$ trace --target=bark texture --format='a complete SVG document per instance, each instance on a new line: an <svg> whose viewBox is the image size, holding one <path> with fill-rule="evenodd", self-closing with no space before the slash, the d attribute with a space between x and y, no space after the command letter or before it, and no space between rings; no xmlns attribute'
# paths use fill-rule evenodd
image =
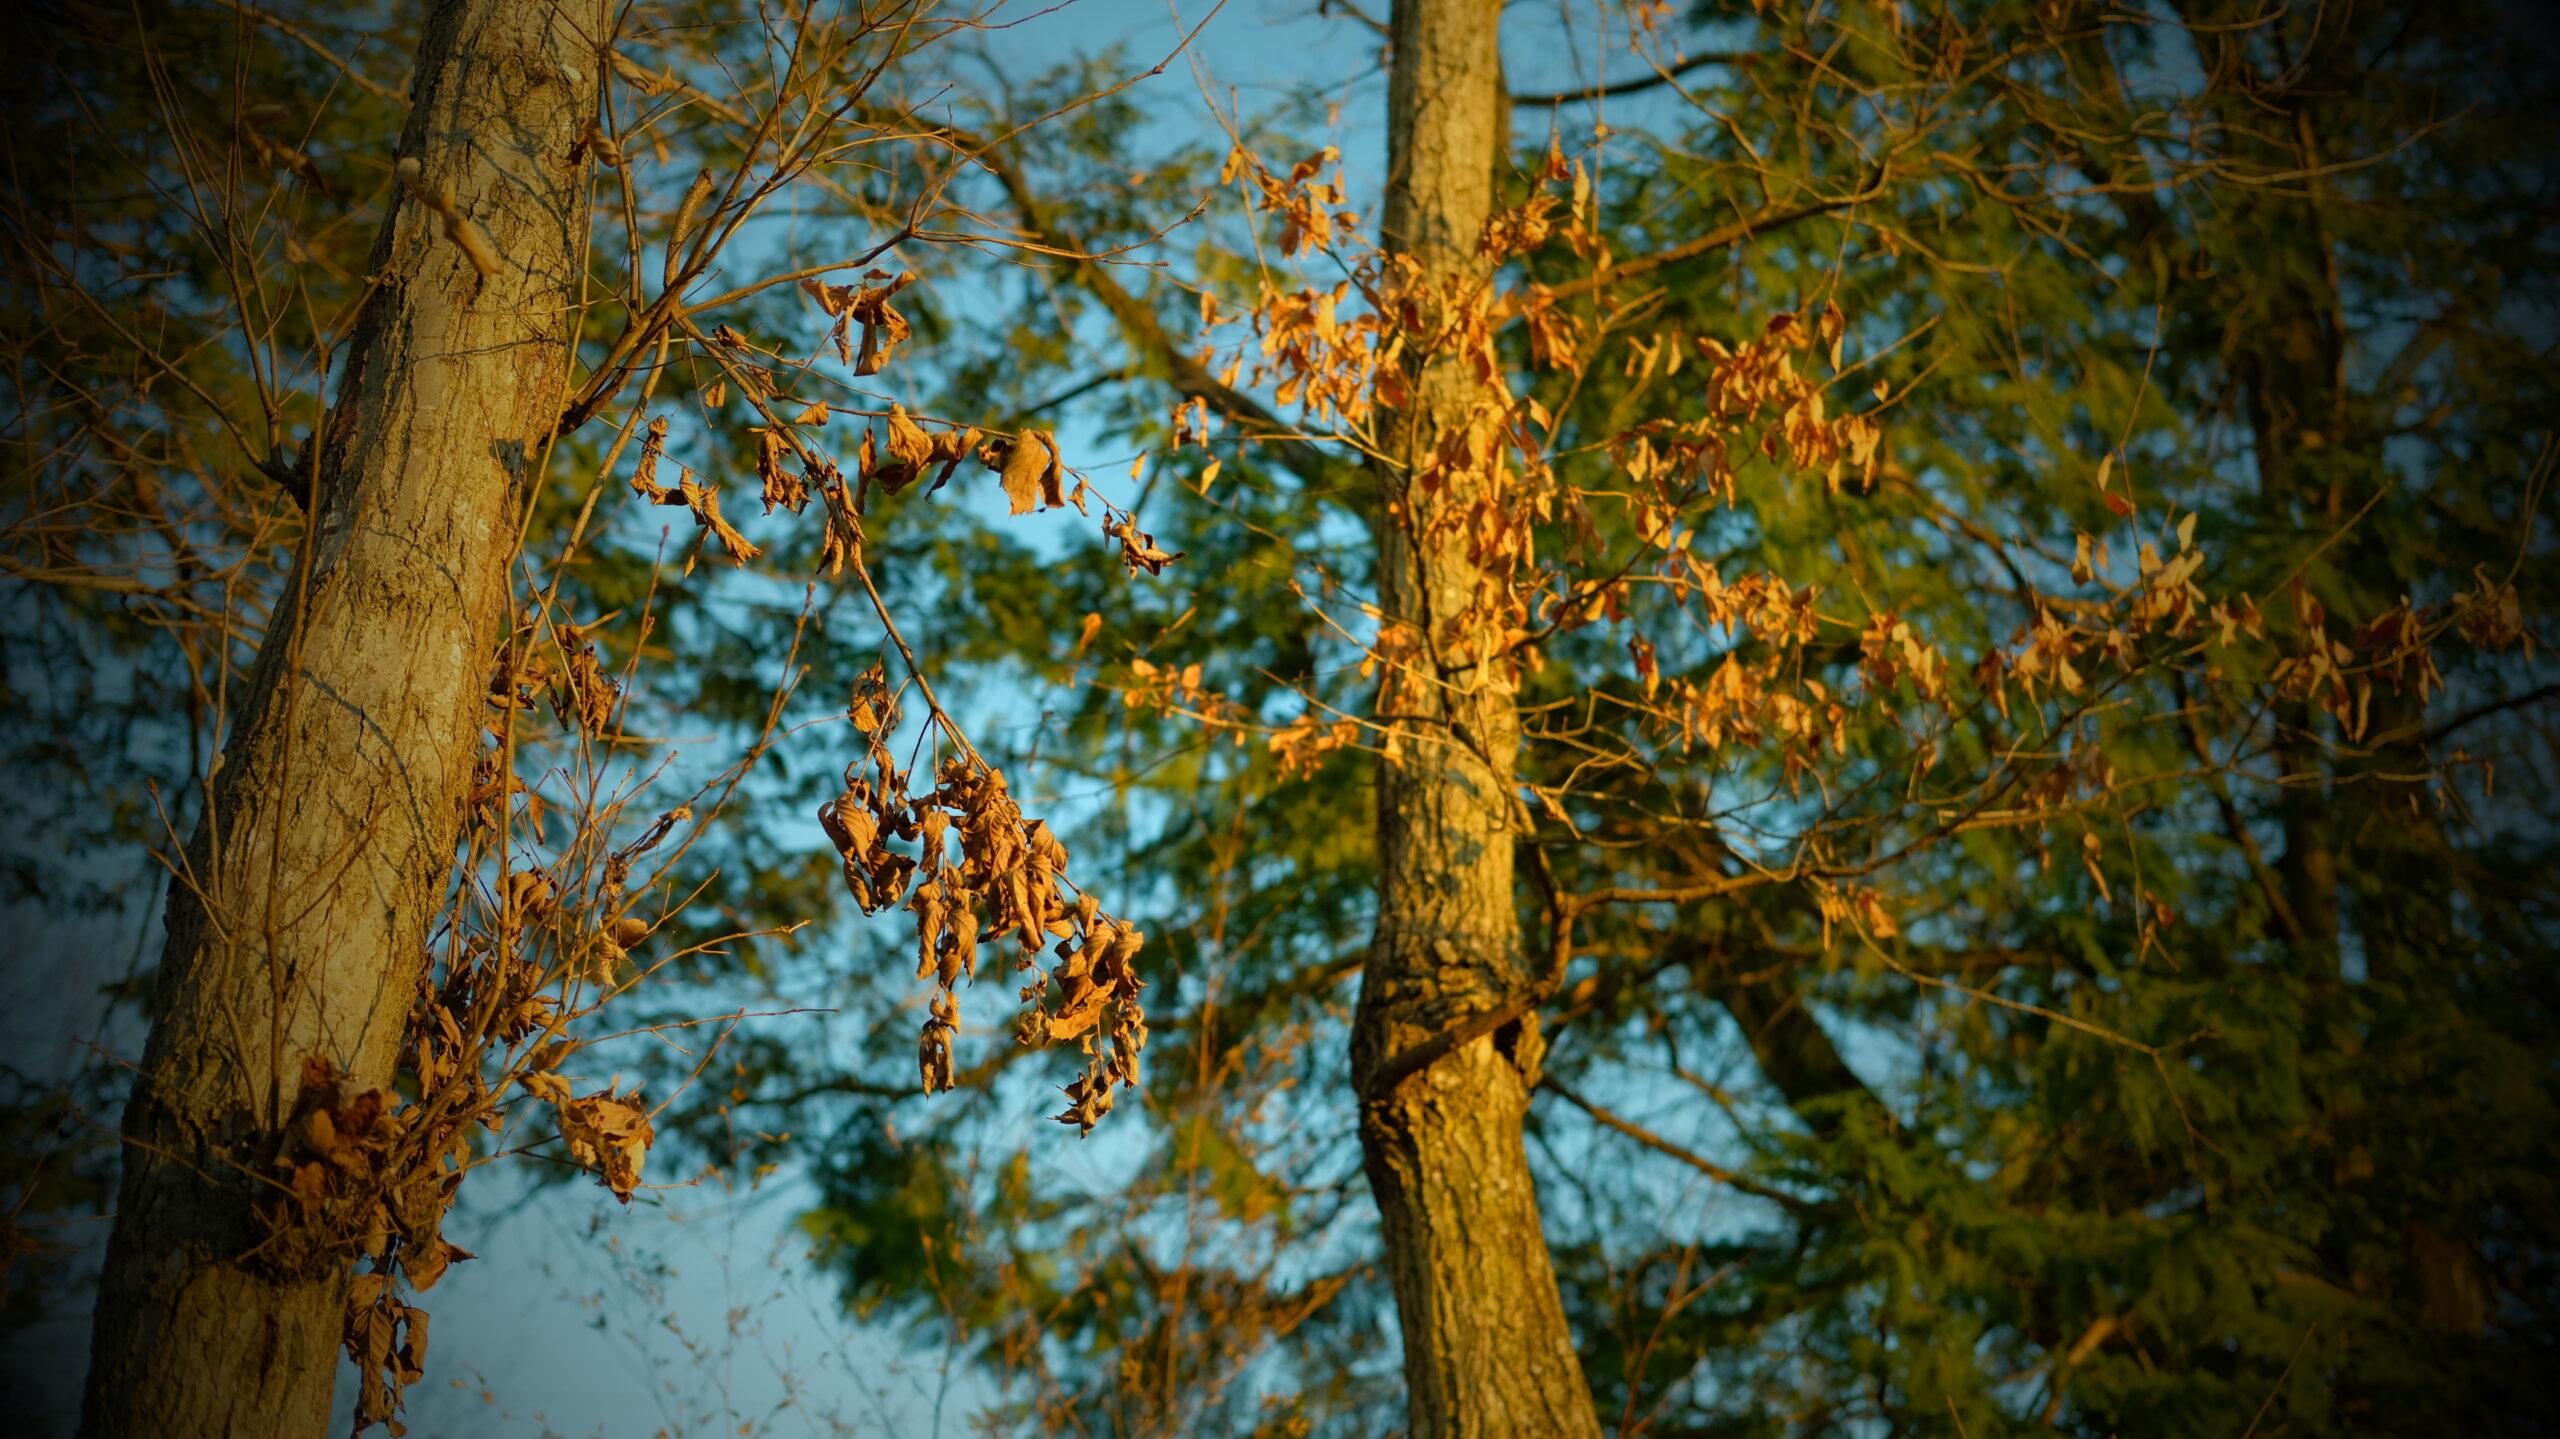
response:
<svg viewBox="0 0 2560 1439"><path fill-rule="evenodd" d="M96 1314L83 1432L96 1439L322 1435L329 1425L347 1276L344 1261L289 1274L256 1254L248 1207L275 1174L261 1162L296 1093L303 1058L325 1055L348 1076L347 1094L389 1085L432 921L448 889L491 663L505 626L518 503L561 402L586 205L575 139L595 107L601 17L592 0L436 0L426 18L399 156L418 161L421 183L485 232L498 266L486 276L417 192L396 199L373 256L374 291L359 319L318 458L311 535L256 659L171 902L151 1033L125 1118L125 1171Z"/></svg>
<svg viewBox="0 0 2560 1439"><path fill-rule="evenodd" d="M1518 998L1528 987L1514 890L1516 703L1495 670L1493 637L1475 616L1478 576L1461 534L1429 535L1423 516L1466 509L1477 497L1464 477L1426 498L1410 480L1449 428L1463 423L1476 383L1454 356L1417 374L1389 464L1381 465L1380 594L1388 617L1411 628L1420 645L1380 700L1383 711L1408 717L1401 758L1379 768L1380 902L1352 1043L1367 1173L1379 1206L1390 1277L1400 1314L1412 1433L1418 1439L1599 1435L1597 1418L1564 1315L1523 1145L1522 1126L1539 1051L1534 1014L1373 1093L1393 1057ZM1393 10L1389 180L1383 230L1389 249L1417 259L1426 286L1485 279L1478 243L1492 202L1493 159L1504 147L1498 0L1398 0Z"/></svg>

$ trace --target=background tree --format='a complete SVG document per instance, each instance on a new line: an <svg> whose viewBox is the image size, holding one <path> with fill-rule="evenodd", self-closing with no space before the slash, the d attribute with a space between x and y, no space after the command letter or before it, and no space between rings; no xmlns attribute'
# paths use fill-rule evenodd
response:
<svg viewBox="0 0 2560 1439"><path fill-rule="evenodd" d="M1435 477L1438 458L1479 427L1478 381L1458 347L1415 345L1377 465L1376 582L1382 626L1415 638L1377 698L1391 733L1413 733L1402 757L1378 770L1378 930L1365 963L1352 1043L1352 1083L1360 1099L1362 1145L1401 1323L1411 1429L1416 1435L1597 1434L1548 1259L1520 1128L1539 1061L1536 1021L1469 1036L1442 1060L1431 1051L1503 1011L1535 984L1522 948L1513 868L1519 723L1498 616L1478 598L1490 579L1479 532L1461 518L1479 506L1509 504L1496 476L1472 465ZM1381 230L1390 262L1399 260L1416 331L1456 329L1484 286L1502 105L1499 6L1400 0L1391 13L1387 191Z"/></svg>
<svg viewBox="0 0 2560 1439"><path fill-rule="evenodd" d="M2038 1424L2235 1432L2279 1411L2300 1425L2404 1424L2452 1394L2485 1426L2531 1412L2496 1376L2548 1342L2529 1302L2550 1231L2535 1171L2548 1144L2547 1005L2522 923L2548 817L2452 756L2495 749L2501 774L2549 763L2523 716L2549 696L2515 625L2543 603L2522 575L2547 498L2540 457L2548 173L2527 153L2481 162L2522 130L2481 117L2533 94L2488 13L2352 24L2286 11L2230 41L2238 18L1983 6L1942 13L1701 15L1702 65L1656 50L1646 78L1546 98L1561 107L1648 93L1674 121L1632 157L1623 134L1584 158L1593 222L1556 224L1518 261L1523 314L1499 353L1557 423L1551 450L1590 519L1579 543L1627 625L1541 629L1521 776L1564 893L1599 893L1557 1001L1533 1141L1585 1363L1621 1426L1829 1429L1871 1417L1980 1433ZM976 1278L849 1269L856 1294L1003 1294L1146 1209L1178 1234L1252 1233L1273 1263L1077 1261L1118 1298L1048 1312L1112 1347L1064 1391L1118 1416L1158 1414L1141 1391L1222 1346L1176 1347L1190 1285L1308 1274L1340 1288L1281 1336L1306 1414L1376 1428L1362 1342L1379 1297L1339 1141L1348 1119L1324 1056L1378 856L1352 842L1364 798L1337 763L1301 780L1384 659L1350 607L1374 581L1341 543L1368 515L1306 431L1337 429L1298 372L1275 367L1261 400L1179 342L1191 296L1141 305L1110 275L1077 275L1149 376L1235 420L1239 447L1157 491L1156 530L1218 582L1103 621L1134 652L1079 761L1145 797L1116 812L1138 874L1199 877L1161 899L1162 962L1200 995L1158 1073L1169 1178L1121 1193L999 1201L1056 1227L940 1225L975 1192L937 1146L842 1166L825 1232L864 1233L886 1212L981 1251ZM1874 474L1741 469L1739 501L1647 522L1616 435L1711 408L1697 335L1735 354L1775 316L1812 328L1837 308L1850 365L1832 396L1883 427ZM1766 571L1824 589L1810 643L1677 624L1703 597L1661 553L1682 529L1722 579ZM1820 749L1735 742L1770 711L1722 705L1723 745L1697 739L1728 661L1773 680L1819 682L1847 711ZM2322 408L2368 417L2317 430L2324 463L2368 477L2311 503L2266 479L2258 432L2302 428L2307 364ZM2447 828L2367 817L2334 941L2319 937L2323 835L2370 795L2456 817ZM2192 577L2233 622L2201 648L2125 617ZM2383 978L2347 913L2386 927L2437 958L2417 980ZM2504 1110L2497 1156L2459 1148L2436 1095ZM2444 702L2386 638L2408 622L2439 626ZM1270 744L1204 747L1144 716L1169 699L1178 719L1267 732ZM1204 256L1200 286L1251 301L1255 261ZM2381 1184L2356 1145L2380 1123L2410 1161ZM2467 878L2401 889L2413 842ZM1264 293L1253 360L1300 342ZM2386 1101L2366 1081L2378 1036L2405 1077ZM2467 884L2483 896L2420 920L2403 907ZM1934 677L1958 697L1930 720L1907 708ZM1116 412L1142 441L1154 430L1153 393ZM1578 532L1561 518L1536 552L1570 553ZM1619 897L1695 895L1626 913Z"/></svg>

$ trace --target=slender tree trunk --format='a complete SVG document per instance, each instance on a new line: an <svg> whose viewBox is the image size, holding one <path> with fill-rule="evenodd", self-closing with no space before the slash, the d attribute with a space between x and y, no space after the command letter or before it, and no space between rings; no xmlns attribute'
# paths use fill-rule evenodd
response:
<svg viewBox="0 0 2560 1439"><path fill-rule="evenodd" d="M1381 482L1380 589L1384 611L1418 638L1405 675L1390 681L1381 709L1408 716L1400 757L1379 769L1381 899L1353 1040L1353 1071L1363 1096L1362 1138L1401 1319L1412 1433L1418 1439L1452 1436L1595 1436L1600 1432L1557 1289L1521 1136L1538 1050L1534 1015L1374 1093L1371 1086L1392 1057L1520 996L1527 984L1514 890L1514 776L1519 729L1513 696L1498 680L1491 629L1477 617L1477 580L1463 533L1431 533L1429 517L1462 512L1482 494L1483 476L1459 477L1431 496L1410 481L1450 427L1463 423L1476 386L1465 362L1452 354L1420 372ZM1417 259L1425 285L1482 280L1478 241L1489 211L1503 105L1498 42L1499 0L1397 0L1393 10L1389 180L1383 233L1390 249Z"/></svg>
<svg viewBox="0 0 2560 1439"><path fill-rule="evenodd" d="M125 1118L125 1171L97 1307L83 1430L95 1439L321 1435L328 1428L348 1273L343 1259L294 1274L256 1256L248 1209L276 1173L263 1165L308 1055L328 1058L348 1077L347 1094L389 1085L432 922L448 890L492 658L505 630L517 511L561 402L586 203L575 138L594 111L601 27L593 0L436 0L425 20L400 156L418 161L420 186L393 202L317 464L312 532L252 669L171 904L151 1033ZM486 275L418 190L444 197L486 236L496 273Z"/></svg>
<svg viewBox="0 0 2560 1439"><path fill-rule="evenodd" d="M2335 525L2334 505L2317 492L2297 461L2301 431L2323 427L2334 401L2325 354L2335 342L2309 300L2268 285L2273 313L2262 319L2259 343L2235 356L2252 432L2261 499L2279 522ZM2290 781L2277 800L2285 846L2277 864L2304 949L2324 963L2334 963L2338 940L2338 859L2323 755L2316 741L2317 711L2307 701L2287 700L2275 706L2277 767Z"/></svg>

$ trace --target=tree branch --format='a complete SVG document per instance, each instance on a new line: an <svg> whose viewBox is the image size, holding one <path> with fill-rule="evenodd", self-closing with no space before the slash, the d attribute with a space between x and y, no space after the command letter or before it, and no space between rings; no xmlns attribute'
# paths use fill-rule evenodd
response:
<svg viewBox="0 0 2560 1439"><path fill-rule="evenodd" d="M1836 1136L1841 1124L1837 1113L1823 1113L1817 1102L1848 1098L1852 1102L1884 1107L1849 1066L1784 975L1793 965L1747 975L1737 974L1719 950L1694 939L1675 938L1672 945L1695 970L1707 971L1705 986L1737 1022L1764 1076L1819 1138Z"/></svg>
<svg viewBox="0 0 2560 1439"><path fill-rule="evenodd" d="M1405 1080L1466 1045L1492 1034L1528 1015L1540 1003L1540 996L1533 994L1481 1014L1390 1057L1373 1072L1362 1092L1363 1103L1382 1103Z"/></svg>
<svg viewBox="0 0 2560 1439"><path fill-rule="evenodd" d="M1711 52L1686 59L1667 67L1657 66L1652 74L1575 90L1509 97L1514 106L1558 105L1638 92L1671 82L1678 76L1709 66L1726 65L1747 68L1757 63L1760 57L1746 52Z"/></svg>
<svg viewBox="0 0 2560 1439"><path fill-rule="evenodd" d="M1550 300L1574 297L1815 217L1875 199L1883 190L1887 173L1880 166L1863 189L1852 194L1785 207L1771 206L1687 242L1595 272L1587 277L1548 289L1543 297Z"/></svg>
<svg viewBox="0 0 2560 1439"><path fill-rule="evenodd" d="M2505 711L2537 704L2560 696L2560 684L2546 684L2531 691L2502 700L2482 704L2464 712L2429 730L2420 737L2420 745L2432 745L2475 722Z"/></svg>
<svg viewBox="0 0 2560 1439"><path fill-rule="evenodd" d="M1559 1095L1600 1124L1662 1154L1688 1165L1727 1186L1797 1211L1810 1207L1804 1199L1763 1185L1675 1143L1638 1126L1590 1102L1551 1075L1543 1078L1540 1086Z"/></svg>
<svg viewBox="0 0 2560 1439"><path fill-rule="evenodd" d="M996 146L956 127L938 126L938 133L994 178L1004 190L1024 231L1062 243L1068 277L1087 291L1110 314L1128 344L1164 372L1165 378L1183 398L1199 398L1249 429L1246 438L1267 446L1282 465L1311 487L1329 484L1349 467L1317 445L1292 433L1289 425L1250 396L1226 384L1174 341L1152 309L1120 283L1104 265L1086 256L1083 246L1056 228L1021 175L992 153Z"/></svg>

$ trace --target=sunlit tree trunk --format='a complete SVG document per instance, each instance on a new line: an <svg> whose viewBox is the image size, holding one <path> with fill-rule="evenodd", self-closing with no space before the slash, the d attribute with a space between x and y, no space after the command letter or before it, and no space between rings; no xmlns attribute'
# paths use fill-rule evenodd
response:
<svg viewBox="0 0 2560 1439"><path fill-rule="evenodd" d="M149 1040L125 1118L125 1172L96 1313L83 1431L94 1437L318 1436L328 1428L348 1271L344 1255L289 1273L256 1252L249 1207L278 1173L266 1163L307 1055L326 1057L348 1076L348 1094L389 1085L432 920L447 892L491 667L507 618L507 570L520 510L562 400L586 199L576 139L595 106L602 16L590 0L437 0L426 16L399 155L418 166L386 222L317 465L311 532L240 699L171 908Z"/></svg>
<svg viewBox="0 0 2560 1439"><path fill-rule="evenodd" d="M1411 481L1449 428L1462 423L1478 386L1465 360L1447 351L1417 374L1381 473L1380 590L1384 612L1416 639L1381 701L1384 712L1402 717L1401 756L1379 768L1380 901L1353 1040L1354 1075L1364 1094L1362 1136L1401 1319L1412 1433L1417 1437L1598 1435L1597 1419L1562 1309L1523 1146L1522 1127L1538 1049L1534 1019L1464 1046L1396 1083L1378 1083L1397 1055L1520 996L1526 985L1514 889L1514 778L1519 726L1513 697L1497 678L1494 628L1476 614L1477 573L1461 530L1431 533L1429 516L1464 512L1489 479L1463 475L1429 496ZM1478 243L1489 209L1504 106L1498 44L1499 0L1398 0L1393 13L1389 175L1383 234L1390 250L1418 260L1426 287L1484 278Z"/></svg>

